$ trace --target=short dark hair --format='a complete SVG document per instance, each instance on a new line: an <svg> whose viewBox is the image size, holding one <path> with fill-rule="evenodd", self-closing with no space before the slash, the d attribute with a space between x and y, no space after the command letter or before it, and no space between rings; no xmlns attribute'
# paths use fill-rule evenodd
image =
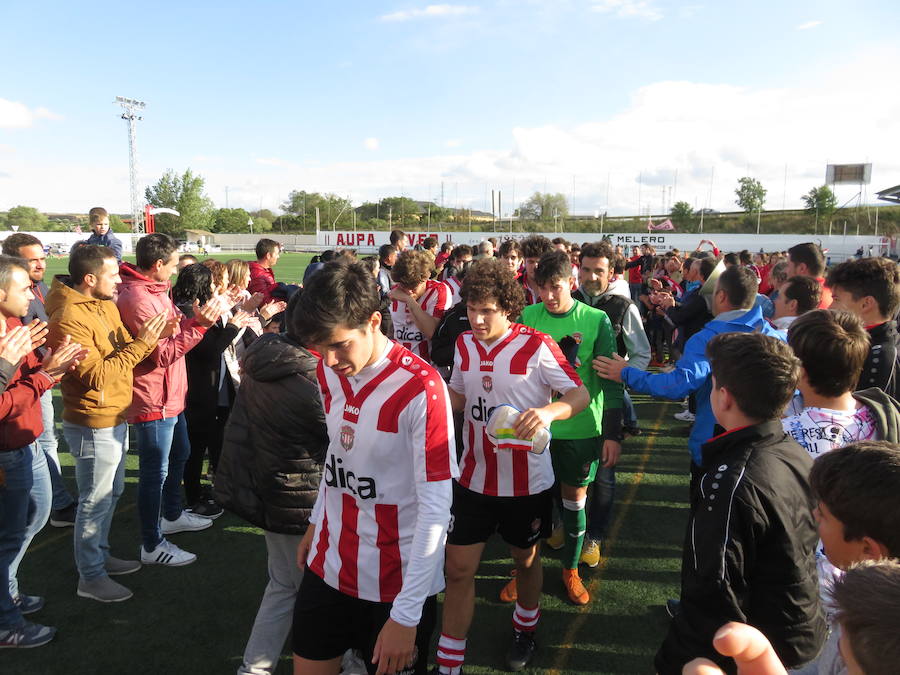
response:
<svg viewBox="0 0 900 675"><path fill-rule="evenodd" d="M68 263L68 269L71 281L75 285L82 284L86 275L91 274L97 276L101 272L105 259L116 259L115 252L109 247L98 245L83 244L72 249Z"/></svg>
<svg viewBox="0 0 900 675"><path fill-rule="evenodd" d="M736 309L741 308L748 308L753 305L758 291L758 281L756 276L747 268L740 266L733 266L722 271L718 278L718 288L725 291L730 305Z"/></svg>
<svg viewBox="0 0 900 675"><path fill-rule="evenodd" d="M793 353L787 344L776 338L758 333L729 332L717 335L710 340L706 349L716 387L727 389L734 399L737 406L746 416L759 421L780 418L796 388L800 370L800 361Z"/></svg>
<svg viewBox="0 0 900 675"><path fill-rule="evenodd" d="M365 267L370 273L374 275L375 271L379 269L379 259L375 256L366 256L359 260L359 263Z"/></svg>
<svg viewBox="0 0 900 675"><path fill-rule="evenodd" d="M843 525L845 541L859 540L867 536L886 546L891 557L900 557L900 445L884 441L861 441L828 452L815 459L809 478L812 493Z"/></svg>
<svg viewBox="0 0 900 675"><path fill-rule="evenodd" d="M436 248L438 243L436 238L430 236L425 238L422 242L422 248L428 250Z"/></svg>
<svg viewBox="0 0 900 675"><path fill-rule="evenodd" d="M453 241L444 241L440 247L440 251L444 253L448 253L453 250L454 246Z"/></svg>
<svg viewBox="0 0 900 675"><path fill-rule="evenodd" d="M167 264L173 252L177 251L177 245L174 239L167 234L156 232L144 236L139 239L135 247L136 264L139 269L146 270L150 269L159 259Z"/></svg>
<svg viewBox="0 0 900 675"><path fill-rule="evenodd" d="M511 253L515 253L517 257L522 258L522 248L518 240L514 239L506 239L499 245L498 254L501 257L505 257Z"/></svg>
<svg viewBox="0 0 900 675"><path fill-rule="evenodd" d="M748 250L744 249L744 250L740 251L738 255L741 265L748 265L752 264L752 257Z"/></svg>
<svg viewBox="0 0 900 675"><path fill-rule="evenodd" d="M0 289L8 290L11 282L12 274L12 269L18 268L22 270L27 274L29 270L28 266L23 259L17 256L0 255Z"/></svg>
<svg viewBox="0 0 900 675"><path fill-rule="evenodd" d="M819 246L812 242L804 242L793 246L788 249L789 260L795 264L805 264L811 276L816 277L821 277L825 269L825 258Z"/></svg>
<svg viewBox="0 0 900 675"><path fill-rule="evenodd" d="M433 258L423 251L408 249L401 252L391 271L391 276L394 281L406 288L413 288L425 280L429 279L434 268Z"/></svg>
<svg viewBox="0 0 900 675"><path fill-rule="evenodd" d="M213 273L211 269L202 263L195 263L186 266L180 271L172 290L172 301L177 305L190 305L196 300L201 305L205 305L212 297L211 285L213 281Z"/></svg>
<svg viewBox="0 0 900 675"><path fill-rule="evenodd" d="M788 343L801 361L810 385L814 391L823 396L837 397L854 390L869 352L870 338L860 319L850 312L820 309L806 312L792 323L788 331Z"/></svg>
<svg viewBox="0 0 900 675"><path fill-rule="evenodd" d="M559 250L552 250L542 256L535 271L534 278L535 283L539 286L543 286L549 283L572 277L572 263L570 257L566 252Z"/></svg>
<svg viewBox="0 0 900 675"><path fill-rule="evenodd" d="M402 239L406 236L406 233L399 229L391 230L389 237L390 243L395 245Z"/></svg>
<svg viewBox="0 0 900 675"><path fill-rule="evenodd" d="M379 260L382 261L386 260L392 252L396 252L397 248L392 244L383 244L379 247L378 252Z"/></svg>
<svg viewBox="0 0 900 675"><path fill-rule="evenodd" d="M616 275L620 275L624 273L625 269L626 261L624 257L620 254L615 254L615 259L613 263L613 270Z"/></svg>
<svg viewBox="0 0 900 675"><path fill-rule="evenodd" d="M700 259L699 271L700 275L704 281L708 280L710 276L716 268L718 261L712 256L707 256Z"/></svg>
<svg viewBox="0 0 900 675"><path fill-rule="evenodd" d="M290 337L300 342L298 328L303 324L304 320L302 312L299 308L301 299L304 289L300 287L296 292L292 294L282 315L281 327L283 332L287 333Z"/></svg>
<svg viewBox="0 0 900 675"><path fill-rule="evenodd" d="M374 276L359 263L333 262L325 265L308 281L296 308L302 320L294 319L293 328L298 338L306 345L326 341L338 326L356 329L362 328L380 307L380 293Z"/></svg>
<svg viewBox="0 0 900 675"><path fill-rule="evenodd" d="M523 258L540 258L546 253L553 250L553 245L550 240L543 236L539 235L532 235L521 240L521 247Z"/></svg>
<svg viewBox="0 0 900 675"><path fill-rule="evenodd" d="M39 239L30 234L20 232L9 235L3 242L2 247L2 254L15 257L20 257L19 251L22 247L36 245L43 246Z"/></svg>
<svg viewBox="0 0 900 675"><path fill-rule="evenodd" d="M895 262L887 258L873 257L846 261L833 268L828 274L827 285L832 288L839 287L852 295L854 301L866 296L872 296L877 303L881 315L890 318L895 316L900 305L900 270Z"/></svg>
<svg viewBox="0 0 900 675"><path fill-rule="evenodd" d="M834 583L833 596L838 610L835 617L847 639L851 652L864 673L868 675L892 675L900 660L900 642L896 628L900 623L900 561L889 559L859 561L851 567Z"/></svg>
<svg viewBox="0 0 900 675"><path fill-rule="evenodd" d="M603 257L607 258L611 265L614 263L615 254L611 245L605 241L584 244L579 253L579 263L585 258L598 258Z"/></svg>
<svg viewBox="0 0 900 675"><path fill-rule="evenodd" d="M462 244L454 248L451 252L450 259L453 260L459 260L463 256L467 255L470 256L474 256L474 251L471 246L466 244Z"/></svg>
<svg viewBox="0 0 900 675"><path fill-rule="evenodd" d="M466 303L484 301L492 298L496 300L498 306L513 320L520 315L525 303L524 291L522 286L503 262L495 258L485 258L475 262L467 271L460 292L461 299Z"/></svg>
<svg viewBox="0 0 900 675"><path fill-rule="evenodd" d="M263 260L268 254L272 253L277 249L281 250L281 244L274 240L266 238L258 240L255 246L255 252L257 260Z"/></svg>
<svg viewBox="0 0 900 675"><path fill-rule="evenodd" d="M89 218L89 224L92 226L100 222L101 219L108 217L108 213L106 209L102 207L94 207L89 210L88 216Z"/></svg>
<svg viewBox="0 0 900 675"><path fill-rule="evenodd" d="M820 285L813 277L798 275L788 279L783 286L780 291L788 300L796 301L798 316L817 308L820 302L822 290Z"/></svg>
<svg viewBox="0 0 900 675"><path fill-rule="evenodd" d="M739 259L737 254L733 252L724 254L723 259L724 263L729 266L735 266L739 264Z"/></svg>

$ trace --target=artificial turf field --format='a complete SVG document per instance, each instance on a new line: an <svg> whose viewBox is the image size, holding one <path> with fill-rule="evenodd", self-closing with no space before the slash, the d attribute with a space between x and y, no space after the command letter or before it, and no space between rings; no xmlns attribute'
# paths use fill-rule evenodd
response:
<svg viewBox="0 0 900 675"><path fill-rule="evenodd" d="M182 568L147 567L119 580L134 591L135 598L120 604L105 605L75 596L77 579L72 552L72 531L46 527L34 540L19 570L21 592L44 595L48 605L31 619L60 629L52 643L36 650L7 650L0 657L0 673L90 675L101 673L235 673L267 580L265 546L261 531L226 513L206 531L173 535L172 541L198 555L198 562ZM616 512L600 566L593 571L582 566L581 574L594 599L583 609L568 604L561 582L558 554L545 548L545 580L537 652L528 673L653 673L652 658L664 635L668 620L662 603L678 594L681 544L687 515L687 426L671 419L678 406L636 395L635 400L643 435L626 440L617 473ZM468 641L466 673L495 673L503 670L503 659L511 629L511 607L496 599L512 568L500 540L490 542L478 573L475 620ZM136 507L137 457L133 448L127 459L126 491L118 505L110 539L113 555L132 558L138 555L139 540ZM279 279L297 280L306 261L293 254L275 269ZM58 429L64 479L75 494L73 463ZM287 652L277 673L292 672ZM64 266L54 259L54 274Z"/></svg>

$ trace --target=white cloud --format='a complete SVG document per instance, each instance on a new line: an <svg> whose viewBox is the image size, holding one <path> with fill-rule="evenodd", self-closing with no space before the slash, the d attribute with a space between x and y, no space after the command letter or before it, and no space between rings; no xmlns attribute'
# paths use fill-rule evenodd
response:
<svg viewBox="0 0 900 675"><path fill-rule="evenodd" d="M370 151L374 151L379 149L380 145L379 139L374 137L369 137L364 140L363 144L366 149Z"/></svg>
<svg viewBox="0 0 900 675"><path fill-rule="evenodd" d="M458 139L447 139L444 143L445 148L456 148L461 145L461 141Z"/></svg>
<svg viewBox="0 0 900 675"><path fill-rule="evenodd" d="M400 10L382 15L379 19L386 22L401 22L415 19L430 18L441 18L462 16L478 13L479 8L474 6L443 4L438 4L434 5L429 5L424 8L416 8L405 10Z"/></svg>
<svg viewBox="0 0 900 675"><path fill-rule="evenodd" d="M265 166L269 166L281 168L286 168L294 165L290 162L280 158L274 157L269 158L256 158L255 161L258 164Z"/></svg>
<svg viewBox="0 0 900 675"><path fill-rule="evenodd" d="M652 21L656 21L663 18L663 14L661 10L655 6L648 0L595 0L591 7L592 11L600 13L613 13L620 18L634 18Z"/></svg>
<svg viewBox="0 0 900 675"><path fill-rule="evenodd" d="M32 126L37 119L59 120L63 119L61 115L56 114L44 107L39 107L31 109L23 103L0 98L0 128L27 128Z"/></svg>
<svg viewBox="0 0 900 675"><path fill-rule="evenodd" d="M812 20L801 24L796 27L797 30L805 30L813 28L818 26L824 23L820 20Z"/></svg>

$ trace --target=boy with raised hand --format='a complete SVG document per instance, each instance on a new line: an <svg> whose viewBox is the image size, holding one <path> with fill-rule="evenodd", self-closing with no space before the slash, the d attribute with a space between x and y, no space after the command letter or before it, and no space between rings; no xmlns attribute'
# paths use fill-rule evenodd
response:
<svg viewBox="0 0 900 675"><path fill-rule="evenodd" d="M900 269L895 261L885 258L863 258L842 263L829 271L827 284L833 296L831 308L850 311L860 318L870 336L871 346L856 388L878 387L893 397L897 397L898 361L898 336L895 318L900 307Z"/></svg>
<svg viewBox="0 0 900 675"><path fill-rule="evenodd" d="M723 623L734 620L755 626L770 638L780 659L791 668L805 664L817 655L825 637L825 621L818 599L814 552L818 536L812 516L813 501L807 479L812 461L805 451L782 431L780 415L796 386L801 365L786 343L757 333L727 333L714 337L706 346L712 370L711 404L716 420L726 431L702 445L703 464L697 492L693 495L682 561L681 606L654 661L659 674L680 673L685 663L700 655L724 666L725 660L712 648L712 638Z"/></svg>
<svg viewBox="0 0 900 675"><path fill-rule="evenodd" d="M548 335L563 346L567 356L590 394L591 402L587 408L570 419L556 421L551 427L552 438L550 450L555 475L560 487L564 536L562 568L563 581L569 600L578 605L588 604L590 597L579 577L577 569L581 555L587 521L585 509L588 487L595 477L600 458L606 467L614 466L621 450L621 428L623 397L622 383L600 379L593 370L592 361L598 357L610 357L617 352L616 335L606 312L573 299L571 290L572 267L569 255L559 250L543 255L536 269L534 278L540 289L542 303L527 306L522 313L522 323ZM514 595L509 587L505 594Z"/></svg>
<svg viewBox="0 0 900 675"><path fill-rule="evenodd" d="M304 320L295 324L299 340L322 355L316 373L330 440L321 484L306 534L298 547L297 563L306 567L295 605L293 631L294 672L299 675L339 673L341 656L350 648L362 650L370 673L425 673L431 634L436 617L436 594L443 589L444 542L450 517L452 478L458 475L449 400L443 380L429 364L381 333L380 296L373 274L359 263L334 262L327 264L310 279L295 309Z"/></svg>
<svg viewBox="0 0 900 675"><path fill-rule="evenodd" d="M551 337L512 321L521 311L525 301L521 286L501 260L487 259L476 262L467 273L461 290L472 329L459 336L449 388L453 409L465 412L464 449L459 480L454 487L452 519L447 548L447 583L437 661L441 675L458 675L464 662L467 636L474 615L474 578L487 540L497 531L508 545L517 569L518 597L513 616L514 639L507 655L508 667L520 671L530 660L536 645L534 637L540 614L539 603L543 577L539 548L540 538L549 534L551 524L553 472L549 453L498 448L487 434L487 423L495 406L506 404L522 411L515 423L516 438L531 439L538 430L580 412L588 404L588 392ZM562 397L553 402L553 392L562 392Z"/></svg>

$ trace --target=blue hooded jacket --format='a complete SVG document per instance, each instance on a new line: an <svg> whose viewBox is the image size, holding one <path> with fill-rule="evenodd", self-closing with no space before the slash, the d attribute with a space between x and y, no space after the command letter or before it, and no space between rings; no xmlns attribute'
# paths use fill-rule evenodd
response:
<svg viewBox="0 0 900 675"><path fill-rule="evenodd" d="M758 332L784 340L784 334L773 327L763 318L761 308L757 306L740 316L724 321L713 319L687 341L683 355L676 363L675 370L669 373L651 373L629 367L623 368L622 381L634 391L665 399L680 400L692 393L696 395L696 418L689 438L688 445L694 465L702 466L701 445L714 436L713 430L716 423L710 403L711 381L711 367L706 354L706 345L715 335L731 332Z"/></svg>

